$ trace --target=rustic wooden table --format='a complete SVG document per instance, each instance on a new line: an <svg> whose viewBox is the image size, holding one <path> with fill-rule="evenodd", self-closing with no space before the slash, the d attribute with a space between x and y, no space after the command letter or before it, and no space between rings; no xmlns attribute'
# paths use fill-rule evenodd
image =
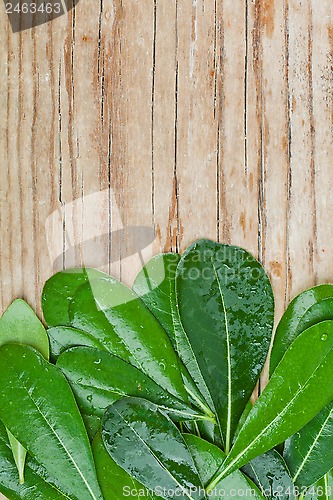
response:
<svg viewBox="0 0 333 500"><path fill-rule="evenodd" d="M0 220L0 296L2 312L15 297L23 297L40 313L40 295L45 278L64 265L81 264L82 254L78 249L71 262L57 258L66 246L86 241L96 229L102 234L106 224L111 231L128 226L154 226L160 249L181 251L196 238L206 237L243 246L260 258L272 278L276 296L278 318L288 300L305 287L333 280L333 5L331 0L99 0L81 0L74 10L50 23L13 34L1 5L0 111L1 115ZM110 272L128 282L127 269L111 258L112 240L100 238L88 264L93 264L97 252Z"/></svg>

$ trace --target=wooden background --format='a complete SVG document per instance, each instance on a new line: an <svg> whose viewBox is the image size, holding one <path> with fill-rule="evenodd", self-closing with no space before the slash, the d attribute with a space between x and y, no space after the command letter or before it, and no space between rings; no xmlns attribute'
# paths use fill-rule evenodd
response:
<svg viewBox="0 0 333 500"><path fill-rule="evenodd" d="M81 0L76 9L48 24L13 35L1 4L1 74L0 263L0 295L2 312L15 297L23 297L40 312L40 296L43 282L55 270L46 238L45 221L54 211L60 212L72 201L100 191L112 189L124 225L155 226L162 250L182 250L197 237L207 237L244 246L260 258L273 279L279 316L285 303L300 290L313 284L332 280L333 206L332 194L333 174L333 6L331 1L261 0ZM95 217L88 208L72 214L72 224L77 227L77 233L90 231ZM102 210L104 220L113 221L107 203ZM118 263L110 269L117 276L120 272ZM99 251L107 256L109 250L106 246Z"/></svg>
<svg viewBox="0 0 333 500"><path fill-rule="evenodd" d="M333 5L331 1L267 0L113 0L81 0L74 10L50 23L19 33L12 33L2 4L1 9L1 74L0 265L0 295L2 312L15 297L23 297L40 312L40 296L43 282L55 270L46 238L45 221L56 210L59 214L72 201L96 192L112 189L124 225L154 225L162 250L182 250L197 237L207 237L244 246L260 258L271 275L276 294L278 317L286 301L302 289L313 284L332 280L333 206L332 194L333 176ZM89 208L71 216L78 233L90 231L95 218ZM102 210L104 220L113 221L107 203ZM119 264L111 266L111 272L119 276ZM107 256L107 246L101 250Z"/></svg>
<svg viewBox="0 0 333 500"><path fill-rule="evenodd" d="M276 294L278 316L287 301L304 287L332 280L333 206L333 6L331 1L253 0L235 2L230 0L82 0L74 11L48 24L19 33L12 33L3 8L1 12L1 74L0 265L0 295L2 312L15 297L23 297L40 312L40 296L43 283L54 270L54 254L60 253L65 240L65 213L68 206L66 226L73 225L74 240L82 241L99 226L113 227L113 213L103 194L110 192L114 197L123 225L155 226L161 249L181 251L198 237L207 237L243 246L260 258L272 278ZM110 253L109 244L99 246L105 264ZM87 202L89 195L101 192L100 204ZM114 275L121 276L120 263L109 266ZM60 220L49 227L46 221L55 215ZM72 264L81 264L79 253ZM81 202L72 210L73 200Z"/></svg>
<svg viewBox="0 0 333 500"><path fill-rule="evenodd" d="M3 7L1 11L1 74L0 265L0 295L2 312L15 297L23 297L40 312L40 296L43 283L54 270L52 251L57 239L62 242L66 207L74 200L82 199L81 210L72 210L70 223L77 229L73 239L83 240L100 220L90 203L84 209L87 195L111 189L124 225L155 226L161 249L181 251L198 237L207 237L243 246L259 257L272 277L279 316L286 301L308 285L332 280L333 208L333 6L331 1L259 0L99 0L82 0L74 10L50 23L19 33L12 33ZM47 219L54 211L61 216L52 240L47 243ZM102 202L99 207L102 219L112 225L111 206ZM110 250L106 242L99 250L105 261ZM120 276L119 263L110 267L114 275ZM73 264L80 265L80 254Z"/></svg>
<svg viewBox="0 0 333 500"><path fill-rule="evenodd" d="M207 237L243 246L258 256L271 276L276 295L278 318L289 299L307 286L333 280L333 4L330 0L82 0L74 10L50 23L19 33L12 33L2 4L0 33L1 59L0 73L1 153L0 182L0 296L2 312L15 297L24 297L40 314L40 297L43 283L54 270L53 258L66 244L66 225L73 228L72 238L82 241L97 227L117 228L110 200L112 195L124 226L155 226L160 249L181 251L198 237ZM127 282L127 275L121 263L110 263L110 242L104 241L98 253L90 256L90 264L101 255L111 272ZM109 204L103 194L100 204L87 203L87 196L101 191L109 194ZM80 251L72 263L80 265Z"/></svg>

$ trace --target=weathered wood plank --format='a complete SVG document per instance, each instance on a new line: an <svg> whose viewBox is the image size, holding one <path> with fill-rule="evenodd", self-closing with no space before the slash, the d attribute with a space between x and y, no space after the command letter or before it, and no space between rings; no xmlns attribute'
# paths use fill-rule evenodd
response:
<svg viewBox="0 0 333 500"><path fill-rule="evenodd" d="M303 288L316 283L316 256L317 252L316 229L316 196L315 187L316 167L314 161L314 138L315 128L313 110L313 72L312 35L313 31L311 2L289 1L289 84L290 106L290 128L291 132L290 157L291 164L289 190L289 257L290 277L288 291L293 296Z"/></svg>
<svg viewBox="0 0 333 500"><path fill-rule="evenodd" d="M288 135L289 125L288 102L288 29L286 21L289 12L285 2L276 0L249 4L249 15L248 32L252 34L249 43L251 50L251 62L249 74L252 79L254 98L249 100L248 108L255 107L254 127L249 127L248 148L251 160L256 163L256 172L253 176L257 183L257 211L258 217L257 242L258 256L269 273L275 294L279 299L276 303L276 321L281 317L285 303L286 285L288 278L288 268L286 264L287 243L288 183L290 166L289 162ZM263 384L267 382L267 371L264 371Z"/></svg>
<svg viewBox="0 0 333 500"><path fill-rule="evenodd" d="M332 3L312 1L312 67L313 97L313 122L314 126L313 149L313 159L315 167L314 192L316 199L316 249L315 262L317 283L332 282L333 276L332 264L333 260L333 226L331 222L333 218L333 121L333 75L332 71L333 57L333 7Z"/></svg>
<svg viewBox="0 0 333 500"><path fill-rule="evenodd" d="M179 214L177 196L177 159L175 153L175 147L177 139L178 87L177 57L178 35L178 12L177 2L155 1L154 18L153 63L152 98L152 122L151 126L152 138L152 160L153 192L152 207L157 234L160 241L162 251L175 251L178 243L178 231Z"/></svg>
<svg viewBox="0 0 333 500"><path fill-rule="evenodd" d="M245 137L246 123L245 98L246 80L245 69L247 50L246 41L246 31L247 15L245 2L236 10L231 0L218 4L218 24L217 28L218 38L218 58L219 68L217 82L217 111L219 118L218 134L217 134L219 150L218 178L219 206L219 239L223 242L245 246L247 218L247 198L242 198L246 191L247 169L245 153Z"/></svg>
<svg viewBox="0 0 333 500"><path fill-rule="evenodd" d="M175 163L175 193L178 210L178 239L176 244L177 248L182 250L190 243L200 237L216 238L217 204L216 192L217 188L217 129L215 87L216 57L216 32L215 28L216 12L216 2L205 2L201 0L196 0L192 2L177 2L177 43L176 50L177 66L176 70L177 88Z"/></svg>
<svg viewBox="0 0 333 500"><path fill-rule="evenodd" d="M133 2L129 0L121 2L121 21L119 27L119 34L121 41L119 57L121 68L121 79L120 112L122 117L121 128L121 137L122 143L117 147L124 148L123 157L123 163L118 165L111 163L111 185L116 193L116 197L122 220L124 226L151 226L153 221L152 206L152 102L153 68L154 22L154 2ZM129 284L134 278L140 267L140 261L139 257L126 266L127 258L122 261L121 278ZM120 141L120 136L112 136L113 143ZM119 174L121 179L121 188L119 191Z"/></svg>
<svg viewBox="0 0 333 500"><path fill-rule="evenodd" d="M6 132L3 136L4 163L2 189L3 214L10 223L2 239L2 265L6 260L11 264L4 268L2 303L3 308L28 286L26 277L33 268L34 284L26 293L30 301L37 303L42 282L51 271L45 239L35 238L31 246L31 235L43 233L46 216L56 209L60 211L74 200L111 187L124 224L156 224L162 249L183 248L196 237L204 235L243 245L260 256L273 277L279 304L305 286L325 277L328 258L324 255L328 215L328 185L324 180L328 172L322 164L331 145L329 60L331 52L329 12L322 2L327 21L323 30L317 9L312 13L308 2L249 2L235 12L232 2L157 2L148 5L108 0L90 12L80 3L74 11L48 25L12 35L4 15L2 36L9 55L2 58L3 73L2 113ZM89 232L91 219L88 207L66 222L74 227L76 241L84 240ZM111 246L104 241L100 251L108 261ZM113 265L114 272L120 274L120 263ZM78 255L73 264L80 264L83 255Z"/></svg>

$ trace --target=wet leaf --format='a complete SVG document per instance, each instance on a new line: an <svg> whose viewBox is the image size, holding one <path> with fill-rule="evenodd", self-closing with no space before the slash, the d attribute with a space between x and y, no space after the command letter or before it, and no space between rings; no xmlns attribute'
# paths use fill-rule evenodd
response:
<svg viewBox="0 0 333 500"><path fill-rule="evenodd" d="M254 459L242 468L243 472L258 486L264 497L270 500L276 498L283 500L289 500L297 498L293 495L294 487L288 468L284 460L276 450L271 450Z"/></svg>
<svg viewBox="0 0 333 500"><path fill-rule="evenodd" d="M176 296L175 285L176 269L181 257L178 253L165 253L154 257L144 266L136 278L133 285L133 289L140 297L150 311L156 318L166 331L172 343L175 350L177 351L173 313L176 307Z"/></svg>
<svg viewBox="0 0 333 500"><path fill-rule="evenodd" d="M68 313L68 309L69 303L77 290L82 284L91 282L90 281L107 275L95 269L89 268L76 268L72 269L64 270L55 274L45 282L42 294L42 304L44 317L48 326L70 326L70 321Z"/></svg>
<svg viewBox="0 0 333 500"><path fill-rule="evenodd" d="M0 381L0 418L6 426L17 438L34 458L44 467L50 476L56 478L61 491L67 495L82 500L88 499L101 500L102 498L97 480L91 451L87 434L71 390L64 376L58 368L48 363L38 352L31 348L23 345L8 344L0 347L0 362L2 369L2 375Z"/></svg>
<svg viewBox="0 0 333 500"><path fill-rule="evenodd" d="M50 354L52 361L56 361L61 354L68 349L72 347L79 346L85 346L97 348L102 350L106 349L101 341L97 339L92 334L70 327L66 327L61 326L57 327L54 327L47 330L50 342Z"/></svg>
<svg viewBox="0 0 333 500"><path fill-rule="evenodd" d="M214 483L280 443L295 433L306 424L333 399L333 385L326 382L333 378L333 321L326 321L312 327L300 334L287 351L272 376L267 386L250 412L244 425L239 433L231 451L223 465L223 469L216 474L211 483L210 487L214 487Z"/></svg>
<svg viewBox="0 0 333 500"><path fill-rule="evenodd" d="M332 445L333 435L333 403L331 402L303 428L286 441L285 445L284 456L292 475L294 483L301 488L310 486L316 482L333 468L333 449Z"/></svg>
<svg viewBox="0 0 333 500"><path fill-rule="evenodd" d="M205 498L202 494L203 487L191 456L182 436L177 428L164 412L150 402L134 398L127 398L117 402L108 408L103 419L102 436L105 447L115 462L139 482L156 493L161 492L162 498L170 498L168 491L178 494L178 498L194 499Z"/></svg>
<svg viewBox="0 0 333 500"><path fill-rule="evenodd" d="M27 451L22 445L7 428L7 433L10 445L12 450L13 456L17 469L19 477L19 484L23 484L25 480L24 477L24 473Z"/></svg>
<svg viewBox="0 0 333 500"><path fill-rule="evenodd" d="M49 340L44 327L34 312L27 303L20 299L16 299L8 308L0 319L0 346L6 343L19 343L29 345L37 350L43 355L45 359L49 359Z"/></svg>
<svg viewBox="0 0 333 500"><path fill-rule="evenodd" d="M180 369L178 358L165 331L136 294L113 278L109 278L95 280L91 286L87 284L82 286L76 294L70 306L70 315L72 326L92 334L100 342L112 353L129 362L138 368L171 394L184 401L188 400Z"/></svg>
<svg viewBox="0 0 333 500"><path fill-rule="evenodd" d="M167 333L176 352L178 352L177 340L183 336L183 329L179 319L176 295L176 274L177 266L181 258L179 254L173 253L167 253L153 257L144 267L137 276L133 286L134 291L138 294L147 307L160 323ZM196 382L192 379L185 365L181 363L180 368L186 389L190 397L190 399L202 408L206 414L214 415L211 409L214 406L212 402L208 391L199 371L196 372ZM203 422L198 422L198 428L202 437L216 443L221 444L218 428L212 422L207 421Z"/></svg>
<svg viewBox="0 0 333 500"><path fill-rule="evenodd" d="M9 343L20 343L28 345L37 349L47 360L49 357L49 340L43 325L28 304L21 299L17 299L11 304L0 319L0 346ZM12 433L8 431L8 435L16 465L18 470L20 483L24 483L24 471L26 456L26 451L23 446L19 443Z"/></svg>
<svg viewBox="0 0 333 500"><path fill-rule="evenodd" d="M116 401L127 396L142 397L160 406L175 420L184 420L199 419L203 417L195 410L170 394L156 383L132 365L109 353L87 347L75 347L66 351L59 357L57 365L65 375L70 384L81 412L87 415L103 416L107 407Z"/></svg>
<svg viewBox="0 0 333 500"><path fill-rule="evenodd" d="M12 500L24 499L27 500L38 500L53 499L55 500L68 498L59 491L56 486L55 481L51 482L43 468L30 457L28 457L25 469L25 480L24 484L19 484L16 466L6 431L4 426L0 421L0 492Z"/></svg>
<svg viewBox="0 0 333 500"><path fill-rule="evenodd" d="M185 337L177 342L180 354L194 380L198 379L196 365L209 391L210 397L214 404L214 412L217 416L226 451L228 452L240 418L257 382L266 358L272 333L274 313L274 303L272 289L268 278L259 262L247 252L240 248L216 243L209 240L199 240L188 248L182 257L177 269L176 285L179 311Z"/></svg>
<svg viewBox="0 0 333 500"><path fill-rule="evenodd" d="M98 289L96 293L92 280L78 289L70 303L69 308L69 314L72 327L79 331L83 331L92 339L104 347L104 349L120 357L126 361L132 362L133 358L132 354L114 328L105 316L104 312L97 302L98 298L95 293L99 294ZM109 290L107 278L104 283L108 294Z"/></svg>
<svg viewBox="0 0 333 500"><path fill-rule="evenodd" d="M239 433L247 419L248 415L253 407L253 403L250 398L247 404L240 419L235 433L234 440L236 440Z"/></svg>
<svg viewBox="0 0 333 500"><path fill-rule="evenodd" d="M331 402L309 423L287 441L284 455L291 471L296 485L300 487L310 486L320 478L333 467L333 453L328 443L333 436L333 406ZM271 361L271 372L275 367L283 355L287 346L304 330L316 324L326 320L333 319L333 285L326 285L317 286L303 292L292 301L282 318L276 332Z"/></svg>
<svg viewBox="0 0 333 500"><path fill-rule="evenodd" d="M96 415L87 415L81 412L81 415L85 426L87 431L88 436L90 441L93 441L94 438L97 433L100 429L101 425L101 418Z"/></svg>
<svg viewBox="0 0 333 500"><path fill-rule="evenodd" d="M127 472L117 465L106 450L101 437L101 433L98 433L93 442L92 447L99 483L103 494L104 500L113 500L127 497L139 499L143 498L152 499L161 498L150 494L148 490L131 476Z"/></svg>
<svg viewBox="0 0 333 500"><path fill-rule="evenodd" d="M318 482L314 484L304 492L302 489L302 495L299 496L299 500L304 500L302 499L311 500L333 500L333 479L332 470L328 473L324 475Z"/></svg>
<svg viewBox="0 0 333 500"><path fill-rule="evenodd" d="M190 451L203 484L207 483L217 469L221 466L224 461L226 456L221 449L196 436L184 433L183 437ZM226 498L254 498L258 499L263 498L258 488L245 476L239 471L235 471L217 485L215 490L211 494L211 498L218 500Z"/></svg>
<svg viewBox="0 0 333 500"><path fill-rule="evenodd" d="M333 285L325 284L308 289L297 296L289 305L282 317L277 328L274 338L274 342L270 358L270 372L272 373L282 358L287 349L299 334L306 329L315 324L325 320L333 320L333 309L331 308L333 299Z"/></svg>

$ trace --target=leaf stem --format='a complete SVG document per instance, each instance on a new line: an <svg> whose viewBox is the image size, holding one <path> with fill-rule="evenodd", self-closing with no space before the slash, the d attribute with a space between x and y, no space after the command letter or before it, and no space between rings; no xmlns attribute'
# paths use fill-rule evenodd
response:
<svg viewBox="0 0 333 500"><path fill-rule="evenodd" d="M228 475L227 472L232 466L235 461L234 461L226 467L228 468L223 469L223 463L222 465L210 482L207 486L206 489L206 493L208 494L212 492L220 481L226 477ZM223 470L220 472L221 468Z"/></svg>
<svg viewBox="0 0 333 500"><path fill-rule="evenodd" d="M329 491L329 477L328 473L324 476L325 490L325 495L327 499L330 496Z"/></svg>
<svg viewBox="0 0 333 500"><path fill-rule="evenodd" d="M226 335L227 353L228 380L228 395L227 418L226 438L225 447L225 453L228 454L230 450L231 440L231 426L232 412L231 408L232 400L232 389L231 385L232 377L231 363L230 342L230 337L228 320L226 307L224 295L221 285L220 281L219 276L214 263L213 258L211 258L212 267L213 267L216 280L220 294L223 309L225 324Z"/></svg>
<svg viewBox="0 0 333 500"><path fill-rule="evenodd" d="M24 484L25 480L24 475L24 471L26 459L26 453L27 453L25 449L10 431L7 428L7 433L12 451L14 459L17 469L19 477L19 484Z"/></svg>
<svg viewBox="0 0 333 500"><path fill-rule="evenodd" d="M197 414L186 412L181 410L177 410L172 408L161 406L162 409L169 413L181 415L183 416L185 421L190 419L193 420L205 421L209 421L215 424L215 418L213 418L206 414L204 415ZM187 418L184 417L189 417Z"/></svg>
<svg viewBox="0 0 333 500"><path fill-rule="evenodd" d="M204 412L207 417L209 417L210 418L205 418L205 420L209 420L213 422L214 423L216 423L215 414L197 397L186 385L185 388L187 392L195 402Z"/></svg>
<svg viewBox="0 0 333 500"><path fill-rule="evenodd" d="M197 422L194 422L194 424L196 431L197 436L201 438L201 436L199 428Z"/></svg>
<svg viewBox="0 0 333 500"><path fill-rule="evenodd" d="M328 482L328 473L323 477L324 487L324 491L322 497L326 499L328 499L330 495L329 494L329 490L328 492L329 487Z"/></svg>
<svg viewBox="0 0 333 500"><path fill-rule="evenodd" d="M216 421L214 417L211 417L207 415L202 415L204 416L198 416L196 419L196 421L206 421L210 422L215 425L216 423Z"/></svg>

